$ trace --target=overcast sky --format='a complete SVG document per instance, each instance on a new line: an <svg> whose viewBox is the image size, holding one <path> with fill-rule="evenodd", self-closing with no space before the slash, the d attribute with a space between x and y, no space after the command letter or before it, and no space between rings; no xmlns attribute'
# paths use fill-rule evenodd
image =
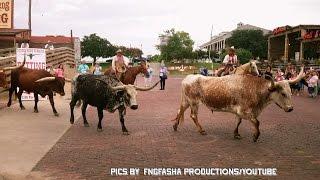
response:
<svg viewBox="0 0 320 180"><path fill-rule="evenodd" d="M228 31L233 30L238 22L257 26L272 30L276 27L286 25L313 24L320 24L320 0L247 0L222 0L218 1L210 0L32 0L32 35L69 35L72 28L75 36L82 37L91 33L95 33L115 44L136 47L140 48L141 44L145 55L158 53L155 47L159 42L158 35L167 29L173 28L190 33L191 37L195 42L196 47L209 40L211 28L213 24L213 35L217 34L222 31ZM28 0L15 0L15 28L27 28Z"/></svg>

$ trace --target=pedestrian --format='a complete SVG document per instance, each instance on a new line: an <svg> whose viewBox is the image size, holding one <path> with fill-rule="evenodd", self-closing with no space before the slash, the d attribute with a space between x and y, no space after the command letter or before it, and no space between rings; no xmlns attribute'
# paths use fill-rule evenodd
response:
<svg viewBox="0 0 320 180"><path fill-rule="evenodd" d="M84 62L86 61L82 60L80 65L78 67L78 73L81 74L85 74L89 73L89 66Z"/></svg>
<svg viewBox="0 0 320 180"><path fill-rule="evenodd" d="M284 74L280 68L278 68L275 76L275 81L279 82L280 81L284 80Z"/></svg>
<svg viewBox="0 0 320 180"><path fill-rule="evenodd" d="M266 70L264 74L271 77L272 79L273 77L271 64L270 66L269 64L266 68Z"/></svg>
<svg viewBox="0 0 320 180"><path fill-rule="evenodd" d="M308 83L308 88L309 96L315 98L317 95L318 91L317 87L318 89L318 82L319 78L317 73L318 72L314 71L313 70L311 78L307 81Z"/></svg>
<svg viewBox="0 0 320 180"><path fill-rule="evenodd" d="M151 85L153 74L153 70L148 63L147 68L147 72L148 72L145 76L145 86L147 87Z"/></svg>
<svg viewBox="0 0 320 180"><path fill-rule="evenodd" d="M102 73L102 68L99 63L95 63L93 73L95 75L101 75Z"/></svg>
<svg viewBox="0 0 320 180"><path fill-rule="evenodd" d="M54 50L54 48L53 44L49 39L48 41L44 48L46 49L53 50Z"/></svg>
<svg viewBox="0 0 320 180"><path fill-rule="evenodd" d="M59 64L57 68L54 70L56 78L57 77L65 78L64 77L64 68L62 64Z"/></svg>
<svg viewBox="0 0 320 180"><path fill-rule="evenodd" d="M161 86L160 90L165 90L165 82L167 78L168 70L167 72L167 67L164 66L166 65L162 64L160 68L159 74L160 80L160 86Z"/></svg>
<svg viewBox="0 0 320 180"><path fill-rule="evenodd" d="M29 43L27 41L23 41L21 44L20 48L29 48Z"/></svg>

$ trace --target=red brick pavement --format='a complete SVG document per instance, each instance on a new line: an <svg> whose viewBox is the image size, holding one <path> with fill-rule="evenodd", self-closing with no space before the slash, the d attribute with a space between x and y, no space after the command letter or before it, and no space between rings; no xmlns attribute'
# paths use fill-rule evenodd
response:
<svg viewBox="0 0 320 180"><path fill-rule="evenodd" d="M96 109L90 108L88 112L88 120L91 126L87 128L82 125L82 118L73 125L68 131L36 166L33 171L39 171L60 179L110 179L110 167L243 167L272 167L277 168L277 179L320 179L320 118L319 99L312 99L305 97L293 97L295 111L286 113L273 104L267 107L260 117L261 126L261 136L257 143L252 142L253 128L251 122L245 121L241 124L239 131L243 138L239 140L233 140L233 131L237 122L232 114L216 112L212 113L204 107L200 107L199 120L209 135L203 136L198 133L195 126L189 117L188 110L184 124L178 128L178 132L173 132L171 120L176 114L180 98L180 78L168 78L166 91L155 90L147 92L138 92L139 110L128 110L126 118L126 125L130 133L129 137L122 135L117 113L115 114L106 113L103 122L103 133L96 132L97 120ZM170 177L174 179L186 179L185 175L180 177ZM245 177L238 178L268 178L270 177ZM209 178L214 179L218 176L211 177L199 177L204 179ZM133 178L135 177L117 177L121 179ZM135 179L150 179L142 176ZM168 177L157 177L157 179L165 179Z"/></svg>

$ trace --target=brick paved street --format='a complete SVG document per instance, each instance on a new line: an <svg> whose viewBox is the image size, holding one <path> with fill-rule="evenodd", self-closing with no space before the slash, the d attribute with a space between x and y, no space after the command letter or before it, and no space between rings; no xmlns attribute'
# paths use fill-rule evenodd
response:
<svg viewBox="0 0 320 180"><path fill-rule="evenodd" d="M200 108L199 116L200 122L209 135L203 136L198 133L195 126L189 117L189 111L187 111L185 123L179 127L178 132L173 132L171 119L175 118L180 99L180 86L181 78L168 78L166 91L153 90L148 92L138 92L139 110L127 110L126 125L130 133L130 136L122 136L118 114L104 113L103 127L104 131L100 133L96 131L97 122L97 114L95 109L89 108L88 113L88 120L91 126L87 128L83 126L81 118L70 128L50 151L42 159L34 168L33 171L38 171L45 174L49 177L55 177L59 179L110 179L110 167L243 167L272 167L277 168L278 179L318 179L320 175L320 99L312 99L305 97L293 97L295 111L286 113L273 104L267 107L259 118L261 123L261 136L257 143L252 142L253 127L249 121L243 121L239 130L243 138L239 140L233 140L233 131L236 125L235 117L231 114L216 112L212 113L204 107ZM134 177L117 177L121 180ZM184 176L170 178L184 179ZM136 179L150 178L142 176ZM157 177L157 179L167 179L164 177ZM241 177L255 179L258 177Z"/></svg>

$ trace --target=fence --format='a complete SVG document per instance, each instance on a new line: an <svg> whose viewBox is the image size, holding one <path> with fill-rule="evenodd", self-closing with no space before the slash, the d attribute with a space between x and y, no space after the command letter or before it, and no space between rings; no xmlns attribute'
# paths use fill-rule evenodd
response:
<svg viewBox="0 0 320 180"><path fill-rule="evenodd" d="M69 66L65 66L65 72L66 70L65 76L69 78L74 76L74 72L73 74L75 63L75 59L74 50L70 48L66 47L61 47L53 50L46 50L46 56L47 66L55 67L60 64L64 64ZM0 52L0 70L6 67L15 66L16 64L16 57L15 53L16 49L14 48L9 48L7 49L1 49ZM10 85L10 70L6 71L5 71L7 79L7 81ZM7 55L12 55L11 56L1 57Z"/></svg>

